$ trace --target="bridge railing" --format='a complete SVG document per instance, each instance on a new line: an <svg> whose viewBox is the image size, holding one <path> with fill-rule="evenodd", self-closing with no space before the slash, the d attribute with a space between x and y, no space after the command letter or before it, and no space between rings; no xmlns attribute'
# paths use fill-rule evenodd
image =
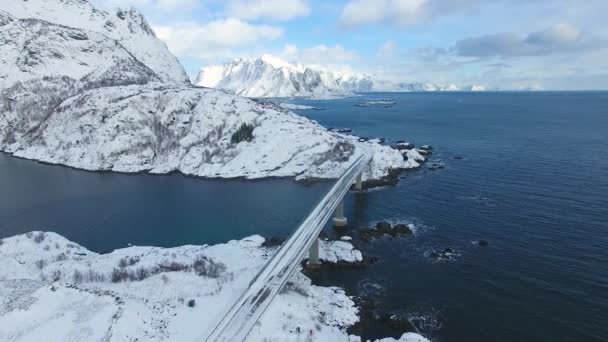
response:
<svg viewBox="0 0 608 342"><path fill-rule="evenodd" d="M369 163L372 155L364 154L356 158L334 185L300 225L261 269L243 292L220 320L204 341L211 342L243 341L270 304L272 300L286 283L289 277L297 267L325 225L332 216L335 209L339 205L357 177Z"/></svg>

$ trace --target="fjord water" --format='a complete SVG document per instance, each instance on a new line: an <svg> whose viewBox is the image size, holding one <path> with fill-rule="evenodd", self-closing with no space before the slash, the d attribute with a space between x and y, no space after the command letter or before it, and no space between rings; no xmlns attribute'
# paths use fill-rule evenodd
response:
<svg viewBox="0 0 608 342"><path fill-rule="evenodd" d="M396 187L347 195L345 208L350 224L344 233L356 237L354 242L366 255L378 257L378 262L363 268L322 271L312 275L317 284L343 286L349 294L373 298L377 315L396 314L409 318L419 331L437 341L608 341L608 113L608 92L554 92L550 93L449 93L367 94L358 97L327 101L292 101L325 109L297 111L329 127L349 127L357 135L432 144L435 148L430 163L444 163L445 169L430 171L427 167L406 173ZM221 242L254 234L287 236L332 184L303 185L288 180L240 181L208 181L174 174L163 176L92 173L16 159L0 153L0 238L31 230L53 230L95 251L105 252L128 244L169 246ZM401 239L379 238L368 243L357 240L357 228L382 220L415 223L416 235ZM398 331L377 323L364 326L363 337L398 336ZM450 262L434 263L429 252L451 247L459 256ZM395 106L358 107L363 101L385 98L395 101ZM470 242L481 239L490 241L488 247L479 247Z"/></svg>

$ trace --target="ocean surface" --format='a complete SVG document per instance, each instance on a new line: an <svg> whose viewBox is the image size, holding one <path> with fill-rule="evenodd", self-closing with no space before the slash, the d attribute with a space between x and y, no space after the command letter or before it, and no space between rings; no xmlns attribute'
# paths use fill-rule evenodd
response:
<svg viewBox="0 0 608 342"><path fill-rule="evenodd" d="M533 93L449 93L365 94L352 98L327 101L292 100L288 102L314 106L324 110L296 110L328 127L352 128L354 135L409 141L417 145L430 144L435 148L430 162L418 170L404 173L397 186L346 196L345 211L350 223L346 231L337 232L327 226L328 235L349 234L365 255L377 257L379 261L364 268L321 271L312 275L316 284L343 286L350 295L370 297L375 305L372 313L379 317L394 314L408 319L420 333L437 341L608 341L608 92L537 92ZM48 230L57 232L93 250L105 252L131 244L168 246L223 242L257 233L266 236L288 236L332 183L305 185L288 180L238 181L208 181L174 174L165 176L94 173L36 163L0 154L0 238L32 230ZM357 229L381 221L414 223L415 236L394 239L386 237L365 242L358 239ZM363 337L399 336L397 331L382 323L364 326ZM450 247L457 255L452 260L437 263L430 253ZM371 100L389 100L395 104L357 106ZM483 248L471 242L484 239L490 244ZM443 163L444 169L430 170L431 163Z"/></svg>

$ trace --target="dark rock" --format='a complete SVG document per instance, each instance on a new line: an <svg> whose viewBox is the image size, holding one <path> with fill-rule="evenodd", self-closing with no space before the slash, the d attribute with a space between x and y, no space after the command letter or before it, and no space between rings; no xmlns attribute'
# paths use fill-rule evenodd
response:
<svg viewBox="0 0 608 342"><path fill-rule="evenodd" d="M268 239L267 239L263 242L261 246L264 247L274 247L282 245L285 240L284 238L278 237L272 237Z"/></svg>
<svg viewBox="0 0 608 342"><path fill-rule="evenodd" d="M408 235L412 234L412 230L407 225L403 224L398 224L393 227L393 231L397 233L397 234Z"/></svg>
<svg viewBox="0 0 608 342"><path fill-rule="evenodd" d="M414 148L414 145L410 143L402 141L399 141L395 143L397 144L391 145L391 148L398 150L410 150Z"/></svg>
<svg viewBox="0 0 608 342"><path fill-rule="evenodd" d="M384 233L389 232L391 231L391 227L390 223L382 221L383 222L378 222L376 225L376 229L379 231Z"/></svg>
<svg viewBox="0 0 608 342"><path fill-rule="evenodd" d="M352 129L348 128L330 128L329 130L333 132L340 133L351 133L352 131Z"/></svg>
<svg viewBox="0 0 608 342"><path fill-rule="evenodd" d="M392 227L390 223L383 221L378 222L374 228L362 228L358 231L360 239L364 241L368 242L374 238L381 237L385 235L389 235L394 238L401 236L407 236L413 233L409 226L405 224L397 224Z"/></svg>
<svg viewBox="0 0 608 342"><path fill-rule="evenodd" d="M489 244L490 243L486 240L480 240L476 243L480 246L488 246Z"/></svg>
<svg viewBox="0 0 608 342"><path fill-rule="evenodd" d="M387 329L394 331L394 335L401 335L408 332L416 332L417 330L409 321L406 317L399 315L383 313L378 312L378 308L373 298L366 296L360 296L353 298L359 310L359 314L360 320L356 323L348 328L347 333L355 335L362 335L365 331L369 331L371 329Z"/></svg>
<svg viewBox="0 0 608 342"><path fill-rule="evenodd" d="M430 145L424 145L420 146L421 151L422 150L424 150L428 151L433 150L433 147Z"/></svg>
<svg viewBox="0 0 608 342"><path fill-rule="evenodd" d="M458 160L462 160L464 158L461 156L453 156L452 159Z"/></svg>
<svg viewBox="0 0 608 342"><path fill-rule="evenodd" d="M364 241L369 242L375 235L374 230L368 228L364 228L359 230L359 238Z"/></svg>
<svg viewBox="0 0 608 342"><path fill-rule="evenodd" d="M392 185L396 185L398 181L400 175L403 169L390 169L385 177L378 179L365 180L362 185L363 189L368 189Z"/></svg>
<svg viewBox="0 0 608 342"><path fill-rule="evenodd" d="M444 253L454 253L453 249L449 248L445 248L444 251Z"/></svg>
<svg viewBox="0 0 608 342"><path fill-rule="evenodd" d="M188 307L195 307L196 303L194 299L192 299L188 301Z"/></svg>

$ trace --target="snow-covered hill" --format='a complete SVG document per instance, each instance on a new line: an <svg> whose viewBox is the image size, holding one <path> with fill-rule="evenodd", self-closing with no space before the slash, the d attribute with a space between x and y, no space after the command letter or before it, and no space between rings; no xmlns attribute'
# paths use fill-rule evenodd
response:
<svg viewBox="0 0 608 342"><path fill-rule="evenodd" d="M135 246L116 250L107 254L97 254L53 232L32 232L0 240L0 341L202 341L226 309L243 290L275 250L262 246L264 238L256 236L213 246L200 246L192 245L169 248ZM357 307L341 288L314 286L308 278L298 270L290 278L284 289L272 302L246 341L304 341L312 330L316 341L362 341L359 337L347 334L346 328L359 320ZM320 246L322 256L329 256L328 262L360 261L361 253L346 241L322 242ZM398 340L404 342L429 342L423 336L407 332Z"/></svg>
<svg viewBox="0 0 608 342"><path fill-rule="evenodd" d="M138 58L143 52L128 49L122 42L131 42L131 35L139 38L147 26L115 25L110 34L102 30L88 30L99 17L106 18L107 13L95 10L86 0L10 0L6 7L22 17L31 13L36 17L46 16L55 21L65 18L66 22L78 26L91 20L86 29L61 25L40 19L21 18L0 10L0 150L22 157L91 170L164 173L175 171L206 177L237 177L254 178L269 177L336 178L347 166L351 157L369 151L374 154L374 159L364 178L381 178L392 169L416 167L423 158L412 150L405 159L399 151L371 142L361 142L355 137L330 132L316 123L270 103L261 103L212 89L196 88L183 82L167 81L167 70L162 68L165 78L157 72L160 63L145 64ZM157 40L153 35L148 35L149 40Z"/></svg>
<svg viewBox="0 0 608 342"><path fill-rule="evenodd" d="M270 55L264 55L257 59L239 58L225 64L203 67L200 71L195 84L206 87L221 89L243 96L252 97L302 97L325 98L338 97L351 95L356 92L363 92L370 91L373 83L369 76L356 74L340 74L316 70L300 65L293 65Z"/></svg>
<svg viewBox="0 0 608 342"><path fill-rule="evenodd" d="M453 84L443 85L428 83L422 83L394 82L380 79L364 74L323 71L297 64L291 64L271 55L264 55L259 58L239 58L225 64L205 66L201 69L195 82L199 86L221 89L236 94L248 97L308 97L320 99L348 96L355 93L370 92L421 92L444 91L482 91L486 89L481 86L457 86Z"/></svg>
<svg viewBox="0 0 608 342"><path fill-rule="evenodd" d="M337 177L347 165L349 158L368 149L377 153L368 177L375 178L383 176L391 168L406 168L419 166L415 159L404 161L400 154L390 148L371 143L362 143L329 131L305 118L291 113L272 104L264 104L211 89L179 87L155 83L144 86L137 85L92 89L67 99L53 109L40 127L27 143L15 152L16 156L72 166L89 170L110 170L124 172L149 171L155 173L166 173L174 171L205 177L242 177L251 178L293 176L304 178L318 178ZM251 141L234 142L231 137L245 124L252 128Z"/></svg>
<svg viewBox="0 0 608 342"><path fill-rule="evenodd" d="M101 34L115 40L138 60L152 70L165 82L189 83L189 79L183 68L172 54L168 50L165 44L157 38L142 14L134 9L126 10L118 9L114 12L108 12L95 8L88 0L3 0L0 9L19 19L38 19L51 23Z"/></svg>

